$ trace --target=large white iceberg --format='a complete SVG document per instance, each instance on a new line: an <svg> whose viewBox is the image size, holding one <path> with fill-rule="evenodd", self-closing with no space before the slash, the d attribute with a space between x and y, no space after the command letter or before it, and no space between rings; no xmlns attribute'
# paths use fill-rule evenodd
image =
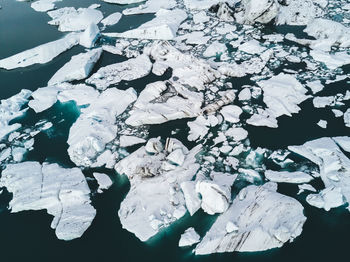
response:
<svg viewBox="0 0 350 262"><path fill-rule="evenodd" d="M190 181L196 173L199 168L195 156L200 150L200 145L189 151L177 140L172 138L167 140L164 148L159 139L150 139L146 145L140 148L119 162L115 167L116 171L120 174L125 174L129 179L131 186L130 190L126 197L121 204L119 212L118 212L122 226L129 231L135 234L141 241L145 241L155 235L162 229L167 227L174 222L182 217L186 213L186 209L184 197L180 189L180 184L186 181ZM181 150L184 157L184 162L179 166L166 158L176 150Z"/></svg>
<svg viewBox="0 0 350 262"><path fill-rule="evenodd" d="M225 213L221 214L202 240L195 249L196 255L201 255L214 253L231 252L235 251L244 252L262 251L282 246L286 242L292 241L301 234L303 225L307 218L303 214L303 206L296 200L290 197L277 193L277 184L270 182L262 186L258 186L252 185L242 189L230 207Z"/></svg>
<svg viewBox="0 0 350 262"><path fill-rule="evenodd" d="M129 81L141 78L148 75L151 71L152 67L152 63L147 55L141 55L134 58L130 59L124 62L112 64L101 68L94 74L89 78L85 81L89 84L95 85L98 89L103 90L112 85L117 84L122 81Z"/></svg>
<svg viewBox="0 0 350 262"><path fill-rule="evenodd" d="M90 73L93 67L100 57L102 53L102 48L98 48L87 52L86 53L82 53L72 57L70 61L68 62L61 68L56 72L48 82L48 85L53 85L64 82L69 82L75 80L80 80L86 78Z"/></svg>
<svg viewBox="0 0 350 262"><path fill-rule="evenodd" d="M25 162L17 164L9 165L3 170L0 182L0 186L6 187L9 192L13 193L13 198L10 203L11 212L18 212L28 210L39 210L46 209L49 214L55 216L50 226L56 230L56 234L59 239L70 240L81 237L83 233L87 230L96 215L96 211L92 205L89 196L90 190L83 174L80 169L76 168L69 169L63 168L56 164L49 164L45 163L42 165L37 162Z"/></svg>
<svg viewBox="0 0 350 262"><path fill-rule="evenodd" d="M10 57L0 60L0 68L3 68L9 70L17 68L26 67L35 64L44 64L51 61L57 56L67 50L78 44L80 34L76 33L71 33L61 39L47 43L14 55Z"/></svg>
<svg viewBox="0 0 350 262"><path fill-rule="evenodd" d="M116 117L124 112L129 105L136 100L136 92L132 87L125 91L114 88L110 88L99 95L97 99L93 100L87 108L82 109L82 113L70 129L67 143L69 144L68 153L71 159L76 165L89 167L94 164L99 166L103 165L112 159L105 159L99 161L98 156L105 157L107 153L113 160L115 158L110 151L105 149L106 144L115 139L118 131L116 123Z"/></svg>
<svg viewBox="0 0 350 262"><path fill-rule="evenodd" d="M150 21L143 24L139 27L122 33L106 33L105 35L112 37L136 38L145 39L151 39L170 40L176 37L177 31L180 25L187 17L187 15L185 11L179 9L175 9L171 10L161 9L156 13L156 17Z"/></svg>

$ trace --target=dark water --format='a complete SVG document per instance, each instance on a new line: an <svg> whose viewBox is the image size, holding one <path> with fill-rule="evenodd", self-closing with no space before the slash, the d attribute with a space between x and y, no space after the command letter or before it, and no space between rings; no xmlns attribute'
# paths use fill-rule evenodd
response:
<svg viewBox="0 0 350 262"><path fill-rule="evenodd" d="M109 173L116 183L104 194L92 196L93 204L97 210L97 215L91 226L81 238L68 242L58 240L50 226L52 218L43 211L29 211L12 214L5 208L12 196L6 192L0 195L0 262L25 261L120 261L126 262L147 261L157 262L162 261L178 262L182 261L215 262L237 261L241 262L258 261L274 262L317 261L347 261L350 230L350 213L343 207L326 212L309 206L305 203L305 193L296 198L303 204L307 218L303 232L295 241L281 248L264 252L217 254L206 256L194 256L189 249L181 249L176 246L181 233L191 225L203 236L215 219L200 212L192 217L187 216L148 243L142 243L132 234L122 229L117 213L118 207L130 188L125 178ZM349 131L344 126L342 119L335 119L330 110L314 109L309 99L301 105L302 111L292 117L283 117L279 119L279 129L249 127L250 139L253 147L282 148L292 144L301 144L308 140L324 136L349 135ZM3 8L0 12L0 59L46 42L60 38L63 34L57 31L55 27L46 24L48 17L45 13L38 13L31 9L28 3L20 3L13 0L0 0L0 4ZM73 166L68 157L66 140L69 128L80 113L73 103L57 104L51 109L36 116L31 110L20 122L29 126L41 119L47 119L55 124L52 129L37 136L33 151L28 155L28 159L40 161L54 161L66 166ZM32 66L28 68L10 71L0 70L0 99L9 97L24 88L33 90L46 84L49 78L73 55L82 51L82 47L74 47L47 64ZM171 130L179 127L180 131L174 136L184 141L187 132L186 121L180 120L150 127L150 136L169 136ZM110 31L121 31L149 20L151 15L124 18ZM154 75L129 83L121 83L120 88L132 86L139 91L149 82L160 80ZM105 52L97 66L102 66L124 60L125 58L109 54ZM59 6L86 7L96 1L64 0ZM322 95L330 95L346 89L346 82L331 84ZM279 192L296 197L297 185L279 185ZM103 3L102 10L106 15L124 8ZM320 118L328 120L328 128L324 130L315 125ZM83 171L90 177L92 171ZM193 147L194 143L187 143L187 147ZM91 187L97 186L92 183Z"/></svg>

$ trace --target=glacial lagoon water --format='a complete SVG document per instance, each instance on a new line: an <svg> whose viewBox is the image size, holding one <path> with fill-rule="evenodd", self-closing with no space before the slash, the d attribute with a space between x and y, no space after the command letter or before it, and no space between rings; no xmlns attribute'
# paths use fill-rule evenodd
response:
<svg viewBox="0 0 350 262"><path fill-rule="evenodd" d="M97 211L97 215L91 226L80 239L67 242L58 240L50 226L52 218L44 211L28 211L12 214L6 209L12 195L6 193L0 194L0 261L8 262L17 261L125 261L129 262L144 261L172 261L176 262L187 261L235 261L239 262L262 261L276 262L303 261L316 261L320 262L333 260L348 261L348 240L350 233L350 213L343 207L326 211L309 206L305 200L306 194L300 194L297 198L304 206L307 220L303 228L303 233L292 243L285 244L282 248L263 252L217 254L206 256L194 256L189 248L181 248L177 246L180 235L188 226L193 226L202 236L216 219L199 212L192 217L187 216L149 242L143 243L132 234L122 229L117 213L119 206L129 189L128 181L124 178L110 173L115 180L113 186L103 194L92 196L93 204ZM330 113L320 109L315 110L312 106L312 102L309 100L301 104L302 111L291 118L281 116L278 129L250 127L248 129L252 146L259 146L271 149L284 148L289 145L300 144L319 137L349 135L349 129L345 127L342 119L335 119ZM47 24L48 16L44 13L39 13L30 8L29 4L12 0L0 0L0 59L37 45L57 39L64 34ZM79 115L79 111L73 102L63 104L57 103L54 107L38 115L29 112L18 121L29 126L39 119L48 119L54 124L53 131L44 132L36 138L33 151L28 155L28 160L47 161L57 162L66 167L74 166L68 156L66 142L69 128ZM10 71L0 70L0 99L8 98L24 88L34 90L45 85L52 75L74 55L82 51L82 47L76 46L45 65L35 65L28 68ZM152 136L168 137L174 126L182 130L174 136L184 141L186 136L186 121L179 120L162 125L154 125L150 131ZM139 15L124 19L114 27L109 28L110 31L122 31L136 26L152 18L152 15ZM132 86L138 91L142 90L147 82L153 82L157 76L149 76L126 85L121 82L120 87ZM330 84L320 95L332 95L346 88L346 81ZM56 6L67 6L86 7L95 2L90 0L65 0ZM124 60L123 57L104 53L97 67ZM277 191L296 197L297 186L291 185L281 185ZM103 3L101 8L105 15L120 10L124 7ZM328 121L329 127L325 130L315 126L321 116ZM86 177L92 177L92 169L85 171ZM88 183L93 189L97 185L92 181ZM316 180L313 185L318 188L320 181ZM191 148L192 142L185 145Z"/></svg>

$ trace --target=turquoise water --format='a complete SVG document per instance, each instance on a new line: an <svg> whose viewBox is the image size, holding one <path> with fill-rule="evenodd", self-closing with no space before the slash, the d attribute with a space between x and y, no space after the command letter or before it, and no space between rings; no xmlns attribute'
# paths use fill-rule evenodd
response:
<svg viewBox="0 0 350 262"><path fill-rule="evenodd" d="M200 212L192 217L187 216L148 243L143 243L121 227L117 213L120 203L129 190L128 180L102 169L115 179L114 185L103 194L92 196L93 204L97 210L97 215L91 226L81 238L68 242L58 240L50 226L52 218L43 211L29 211L11 214L6 208L11 196L7 193L0 194L0 262L22 261L121 261L126 262L149 261L155 262L162 261L204 261L237 261L241 262L258 261L274 262L347 260L348 252L348 238L350 234L350 213L343 207L327 212L308 206L305 201L305 193L296 198L304 205L307 218L303 232L295 241L281 248L263 252L218 254L207 256L194 256L188 248L177 248L180 233L192 225L202 236L216 219ZM344 127L342 119L336 119L323 109L314 109L310 101L306 101L301 106L303 110L292 118L282 117L279 121L279 129L248 127L252 145L273 149L282 148L292 144L301 144L308 140L325 136L349 135L348 129ZM54 27L47 24L48 16L44 13L38 13L31 9L28 3L22 3L11 0L0 0L0 59L46 42L60 38L63 34ZM79 112L74 103L57 104L52 108L36 116L31 110L24 118L17 121L29 126L41 119L46 119L54 123L53 129L39 135L35 140L34 149L28 156L28 160L47 161L57 162L68 167L73 166L67 154L67 146L66 142L69 128L78 116ZM33 90L46 85L49 78L73 55L82 51L82 47L74 47L47 64L34 66L24 69L9 71L0 70L0 99L7 98L25 88ZM182 129L176 136L184 142L188 132L185 119L151 127L149 135L167 137L175 127ZM152 14L123 18L120 23L108 30L112 31L122 31L136 26L152 18ZM169 73L160 78L153 75L128 83L121 83L118 88L134 87L139 93L147 83L170 77ZM346 89L346 81L329 85L320 95L331 95ZM101 66L125 60L125 58L109 54L105 52L97 66ZM96 1L64 0L59 6L87 7ZM279 185L279 192L296 197L297 187L293 185ZM103 3L102 10L105 16L113 12L120 11L123 7ZM320 118L329 120L329 128L324 130L314 125ZM93 170L86 170L85 175L91 178ZM91 180L89 184L92 189L98 186ZM315 187L320 186L321 181L315 181ZM186 142L186 146L192 147L193 143ZM243 81L235 85L247 84Z"/></svg>

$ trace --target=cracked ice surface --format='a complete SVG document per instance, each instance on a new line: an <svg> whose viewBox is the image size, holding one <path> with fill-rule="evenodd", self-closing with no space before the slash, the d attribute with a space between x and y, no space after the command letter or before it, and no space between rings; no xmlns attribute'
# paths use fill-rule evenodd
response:
<svg viewBox="0 0 350 262"><path fill-rule="evenodd" d="M115 139L118 131L118 128L116 124L116 117L124 112L129 105L136 100L136 92L132 87L124 91L114 88L110 88L100 94L95 100L91 101L89 106L83 109L81 114L77 120L70 129L67 143L69 144L68 153L71 159L76 165L88 167L93 165L102 166L115 158L112 154L106 159L98 159L98 155L102 157L110 151L105 148L106 144Z"/></svg>
<svg viewBox="0 0 350 262"><path fill-rule="evenodd" d="M282 246L286 242L292 241L301 234L303 225L307 218L303 214L303 208L301 204L293 198L277 193L277 184L271 182L261 186L252 185L242 189L228 210L219 217L195 249L195 253L199 255L217 253L237 251L242 252L261 251ZM227 230L232 228L234 230Z"/></svg>
<svg viewBox="0 0 350 262"><path fill-rule="evenodd" d="M24 162L22 163L9 165L2 172L2 176L0 180L0 186L6 187L8 191L13 193L13 198L10 203L11 212L18 212L28 210L37 210L46 209L48 214L55 216L50 227L56 230L56 234L59 239L66 240L70 240L81 237L91 224L95 216L96 212L90 201L90 190L83 174L78 168L67 169L54 164L45 163L42 165L37 162Z"/></svg>
<svg viewBox="0 0 350 262"><path fill-rule="evenodd" d="M159 139L150 139L147 145L140 148L116 164L115 169L120 174L125 174L129 179L131 186L130 190L123 202L118 213L123 227L137 236L140 240L145 241L155 235L162 229L167 227L174 222L182 217L186 212L185 202L184 197L180 189L180 184L186 181L190 181L196 173L199 167L195 158L201 147L197 146L190 151L179 141L171 138L167 140L165 148ZM178 165L169 160L169 156L177 150L184 159Z"/></svg>

